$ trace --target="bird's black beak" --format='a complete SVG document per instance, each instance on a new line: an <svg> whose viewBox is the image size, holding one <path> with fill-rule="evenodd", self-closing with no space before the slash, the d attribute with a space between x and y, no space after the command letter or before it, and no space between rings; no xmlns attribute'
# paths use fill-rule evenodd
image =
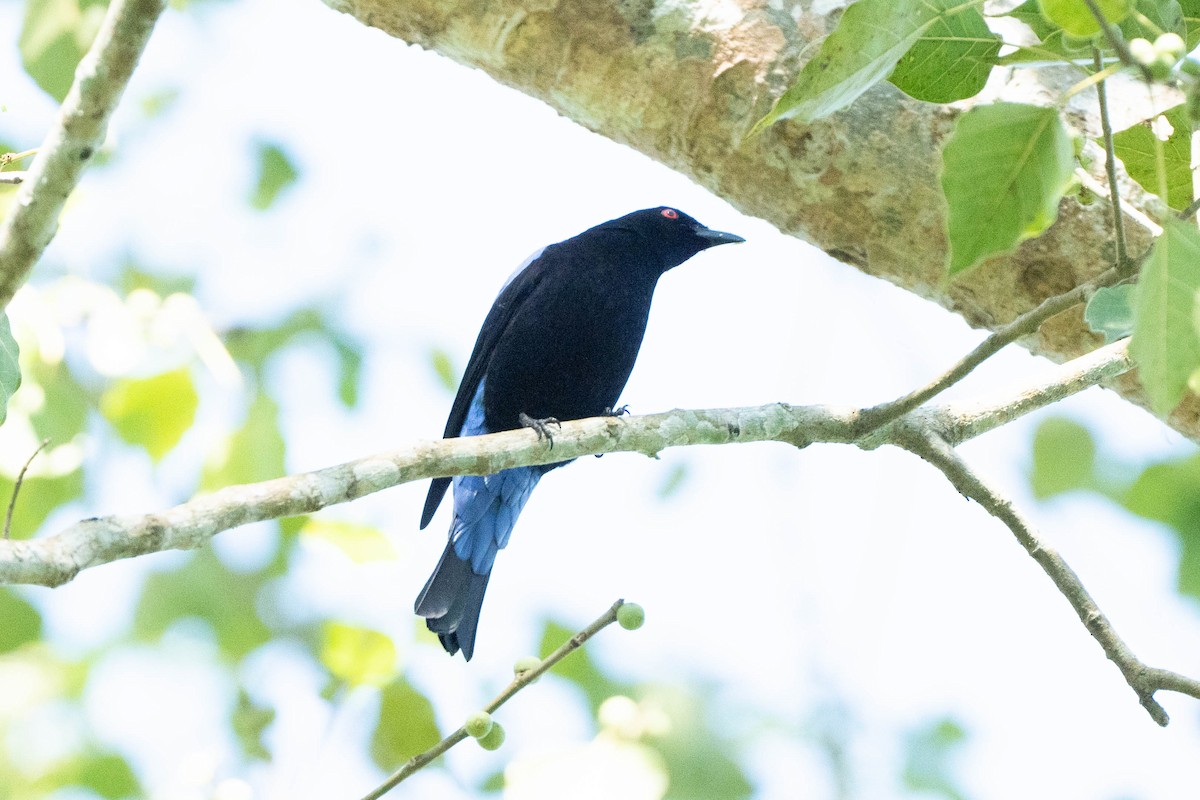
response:
<svg viewBox="0 0 1200 800"><path fill-rule="evenodd" d="M740 243L745 242L744 238L734 234L710 229L698 225L693 234L699 238L705 240L706 247L710 247L730 243Z"/></svg>

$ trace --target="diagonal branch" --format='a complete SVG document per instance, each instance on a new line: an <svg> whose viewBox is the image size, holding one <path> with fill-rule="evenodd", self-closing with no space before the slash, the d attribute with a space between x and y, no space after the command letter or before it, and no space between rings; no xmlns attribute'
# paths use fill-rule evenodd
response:
<svg viewBox="0 0 1200 800"><path fill-rule="evenodd" d="M1158 724L1164 726L1170 721L1167 713L1154 697L1158 690L1170 690L1200 699L1200 681L1166 670L1150 667L1139 660L1116 632L1075 573L1058 552L1041 540L1033 526L1011 503L965 463L948 442L929 430L911 426L901 426L904 430L895 443L919 456L940 470L962 495L979 503L982 508L1005 524L1029 554L1048 575L1079 616L1085 626L1136 693L1142 705Z"/></svg>
<svg viewBox="0 0 1200 800"><path fill-rule="evenodd" d="M24 176L8 216L0 227L0 308L6 307L56 233L58 220L67 199L79 181L83 171L103 142L108 122L138 62L154 26L165 5L164 0L113 0L92 46L79 64L72 86L29 171Z"/></svg>

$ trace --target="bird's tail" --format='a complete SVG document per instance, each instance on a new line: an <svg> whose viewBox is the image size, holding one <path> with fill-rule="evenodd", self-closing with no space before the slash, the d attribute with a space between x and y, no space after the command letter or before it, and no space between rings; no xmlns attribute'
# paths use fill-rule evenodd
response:
<svg viewBox="0 0 1200 800"><path fill-rule="evenodd" d="M449 654L453 655L461 649L465 659L469 661L472 656L480 612L490 573L481 575L475 573L469 561L457 557L452 541L446 547L439 562L414 604L416 614L425 618L428 629L437 634L442 645Z"/></svg>

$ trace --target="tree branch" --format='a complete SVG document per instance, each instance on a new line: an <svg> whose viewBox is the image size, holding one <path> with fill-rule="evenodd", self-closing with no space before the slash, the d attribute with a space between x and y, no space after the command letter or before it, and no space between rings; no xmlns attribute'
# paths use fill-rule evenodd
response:
<svg viewBox="0 0 1200 800"><path fill-rule="evenodd" d="M1116 632L1075 573L1059 554L1040 539L1031 523L1003 496L989 485L961 459L948 442L929 430L914 426L903 426L904 432L895 443L919 456L940 470L961 494L979 503L982 508L1005 524L1029 554L1043 569L1075 610L1083 624L1100 645L1107 656L1118 668L1154 721L1163 726L1169 723L1167 712L1153 697L1158 690L1170 690L1200 699L1200 681L1165 670L1149 667L1138 659Z"/></svg>
<svg viewBox="0 0 1200 800"><path fill-rule="evenodd" d="M581 646L594 635L616 621L618 612L626 601L618 599L605 613L565 642L539 664L536 668L518 673L507 687L482 710L492 714L511 698ZM411 776L469 736L464 724L428 750L413 757L378 787L364 796L362 800L377 800L404 780Z"/></svg>
<svg viewBox="0 0 1200 800"><path fill-rule="evenodd" d="M94 42L76 70L74 82L31 167L23 181L9 213L0 226L0 308L6 307L55 234L59 217L67 199L79 181L85 166L102 144L109 119L120 98L143 51L150 34L165 5L164 0L113 0Z"/></svg>
<svg viewBox="0 0 1200 800"><path fill-rule="evenodd" d="M0 584L20 583L56 586L73 579L81 570L117 560L172 549L191 549L201 546L217 533L256 521L309 513L407 482L460 474L490 474L512 467L550 463L599 453L638 452L652 457L669 447L775 441L803 447L816 442L854 444L867 449L893 442L897 421L861 436L859 429L860 410L825 406L793 406L777 403L757 407L675 411L627 418L604 417L566 422L555 434L553 451L530 430L504 432L485 436L422 442L317 471L218 490L156 514L88 518L52 536L34 540L0 541ZM950 441L963 441L1130 368L1123 341L1057 368L1053 378L991 403L923 408L909 414ZM996 411L1006 402L1018 406L1012 413Z"/></svg>

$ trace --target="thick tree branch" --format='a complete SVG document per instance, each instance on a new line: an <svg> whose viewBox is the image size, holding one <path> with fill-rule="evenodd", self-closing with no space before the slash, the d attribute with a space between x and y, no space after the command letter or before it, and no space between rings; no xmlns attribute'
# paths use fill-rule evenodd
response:
<svg viewBox="0 0 1200 800"><path fill-rule="evenodd" d="M963 441L1130 368L1123 341L1057 368L1053 378L989 403L922 408L863 437L859 433L860 410L825 406L791 406L780 403L748 408L684 410L624 418L606 417L567 422L555 434L553 451L531 431L510 431L486 436L423 442L321 470L248 485L228 487L158 513L134 516L114 516L86 519L54 535L36 540L0 541L0 582L56 586L71 580L84 568L169 549L189 549L201 546L217 533L257 521L304 514L408 482L459 474L488 474L516 466L550 463L586 455L626 451L652 456L669 447L775 441L802 447L815 442L856 444L867 449L894 442L896 425L908 419L932 429L949 441Z"/></svg>
<svg viewBox="0 0 1200 800"><path fill-rule="evenodd" d="M940 186L940 150L962 109L918 102L883 83L846 110L812 125L784 121L746 143L742 138L788 86L815 43L834 27L845 3L783 4L760 0L731 3L601 0L549 0L531 5L519 0L498 0L483 5L465 0L325 0L330 6L401 39L453 58L543 101L577 123L638 150L682 172L746 212L762 218L870 274L886 279L958 312L972 325L996 330L1047 300L1095 278L1114 262L1113 229L1109 204L1062 201L1055 225L1044 235L1024 242L1010 257L994 259L952 282L945 279L945 205ZM1060 361L1078 357L1098 344L1077 313L1062 313L1022 340L1021 345ZM978 101L1040 102L1066 87L1043 85L1061 72L1016 67L1009 83L997 79ZM1148 250L1154 224L1124 201L1126 249L1133 260ZM1168 421L1184 434L1200 441L1200 401L1191 398ZM1133 113L1145 99L1140 86L1106 86L1112 110ZM1101 135L1099 118L1074 109L1071 118L1090 135ZM1114 388L1145 407L1145 397L1131 374ZM1103 184L1105 162L1095 159L1095 177Z"/></svg>
<svg viewBox="0 0 1200 800"><path fill-rule="evenodd" d="M982 508L1005 524L1029 554L1049 576L1059 591L1070 603L1087 629L1120 671L1152 718L1163 727L1170 721L1166 712L1153 696L1162 689L1179 692L1200 700L1200 681L1169 671L1150 667L1139 660L1112 627L1076 574L1059 554L1041 540L1032 524L1004 497L966 464L946 441L927 429L904 426L895 443L919 456L940 470L962 495L979 503Z"/></svg>
<svg viewBox="0 0 1200 800"><path fill-rule="evenodd" d="M61 211L87 165L102 144L109 119L122 94L143 51L150 34L165 5L164 0L113 0L92 46L79 64L73 83L55 121L22 183L9 213L0 226L0 308L6 307L54 236Z"/></svg>

